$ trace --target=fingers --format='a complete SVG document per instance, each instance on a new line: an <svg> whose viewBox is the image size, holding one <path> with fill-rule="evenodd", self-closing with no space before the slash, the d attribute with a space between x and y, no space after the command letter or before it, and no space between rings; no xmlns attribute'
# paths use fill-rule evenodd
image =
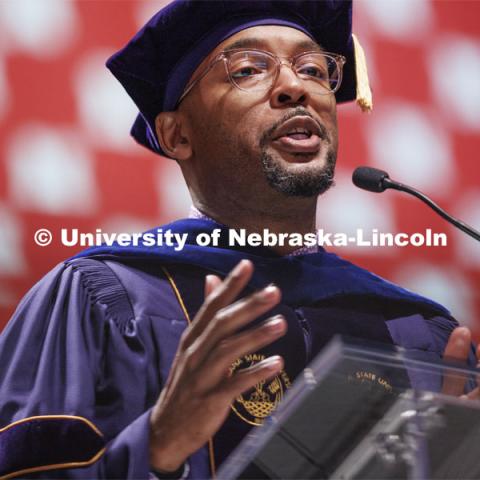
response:
<svg viewBox="0 0 480 480"><path fill-rule="evenodd" d="M217 311L233 302L245 287L250 279L253 272L253 264L247 260L241 260L229 274L224 281L219 283L216 276L207 276L205 290L208 295L194 319L190 327L182 338L179 348L183 351L187 349L192 343L204 330Z"/></svg>
<svg viewBox="0 0 480 480"><path fill-rule="evenodd" d="M225 279L209 294L201 308L198 316L210 318L220 309L232 303L246 286L253 273L253 264L248 260L241 260ZM200 320L198 323L202 323Z"/></svg>
<svg viewBox="0 0 480 480"><path fill-rule="evenodd" d="M278 315L269 319L259 326L232 336L222 341L207 357L204 362L204 366L208 368L203 377L212 381L211 386L213 387L223 380L228 376L228 372L235 360L248 354L256 352L267 345L273 342L285 334L287 330L287 324L285 320L282 316Z"/></svg>
<svg viewBox="0 0 480 480"><path fill-rule="evenodd" d="M209 324L191 346L191 350L197 350L195 353L200 361L209 351L214 349L218 343L263 314L267 312L280 301L280 290L271 284L263 289L228 306L222 309L211 319Z"/></svg>
<svg viewBox="0 0 480 480"><path fill-rule="evenodd" d="M256 351L276 340L286 332L286 323L284 317L274 317L255 328L237 333L240 329L268 311L280 301L280 292L277 287L270 285L259 291L239 300L235 300L248 284L253 272L253 266L250 261L242 260L223 281L217 275L208 275L205 280L205 301L192 323L183 336L177 357L182 359L182 368L188 376L194 375L202 378L202 390L206 392L221 389L231 366L237 358ZM253 370L253 376L258 375L257 368Z"/></svg>
<svg viewBox="0 0 480 480"><path fill-rule="evenodd" d="M232 398L236 398L244 392L250 389L260 382L272 377L279 373L283 368L284 364L283 359L279 356L272 356L249 368L239 371L225 382L223 388L225 394Z"/></svg>
<svg viewBox="0 0 480 480"><path fill-rule="evenodd" d="M463 362L467 362L471 344L471 333L469 329L465 327L457 327L451 334L444 352L444 360L451 361L451 360ZM461 396L464 392L466 376L454 372L445 374L443 380L442 393L455 396Z"/></svg>
<svg viewBox="0 0 480 480"><path fill-rule="evenodd" d="M222 281L219 276L213 275L207 275L205 279L205 290L204 297L207 298L213 291L216 288L222 283Z"/></svg>

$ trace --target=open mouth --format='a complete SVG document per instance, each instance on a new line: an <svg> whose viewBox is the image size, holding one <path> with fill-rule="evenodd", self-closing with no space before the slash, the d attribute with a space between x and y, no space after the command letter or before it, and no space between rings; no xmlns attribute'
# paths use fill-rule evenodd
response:
<svg viewBox="0 0 480 480"><path fill-rule="evenodd" d="M312 136L312 132L309 130L298 128L291 132L289 132L285 135L287 136L294 139L298 140L302 140L310 138Z"/></svg>
<svg viewBox="0 0 480 480"><path fill-rule="evenodd" d="M306 116L298 116L292 118L281 125L275 135L272 143L279 149L291 154L314 154L320 151L322 137L319 125L314 119Z"/></svg>

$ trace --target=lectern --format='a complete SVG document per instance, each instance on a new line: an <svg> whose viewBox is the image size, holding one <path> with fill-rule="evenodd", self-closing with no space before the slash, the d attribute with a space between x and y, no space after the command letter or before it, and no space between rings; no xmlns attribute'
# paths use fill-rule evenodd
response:
<svg viewBox="0 0 480 480"><path fill-rule="evenodd" d="M217 475L219 479L419 479L480 479L480 402L448 396L441 393L445 381L460 381L472 385L475 380L476 370L431 359L426 354L335 338L297 379L277 411L263 426L254 428L251 432L223 464Z"/></svg>

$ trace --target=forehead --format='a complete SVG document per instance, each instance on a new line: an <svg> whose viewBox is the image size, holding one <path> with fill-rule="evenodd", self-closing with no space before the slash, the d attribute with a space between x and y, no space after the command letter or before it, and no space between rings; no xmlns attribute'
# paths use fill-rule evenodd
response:
<svg viewBox="0 0 480 480"><path fill-rule="evenodd" d="M219 44L209 56L214 56L222 51L238 48L257 48L266 49L273 53L280 54L293 55L308 50L321 50L320 46L304 32L291 27L275 25L264 25L247 28L233 35Z"/></svg>

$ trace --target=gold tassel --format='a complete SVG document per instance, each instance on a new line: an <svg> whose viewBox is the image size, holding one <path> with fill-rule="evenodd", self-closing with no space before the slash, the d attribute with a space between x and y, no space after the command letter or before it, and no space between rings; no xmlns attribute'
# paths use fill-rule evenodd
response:
<svg viewBox="0 0 480 480"><path fill-rule="evenodd" d="M356 36L352 34L354 45L354 49L356 69L356 101L364 113L365 112L370 112L373 108L373 103L372 92L369 83L365 53Z"/></svg>

